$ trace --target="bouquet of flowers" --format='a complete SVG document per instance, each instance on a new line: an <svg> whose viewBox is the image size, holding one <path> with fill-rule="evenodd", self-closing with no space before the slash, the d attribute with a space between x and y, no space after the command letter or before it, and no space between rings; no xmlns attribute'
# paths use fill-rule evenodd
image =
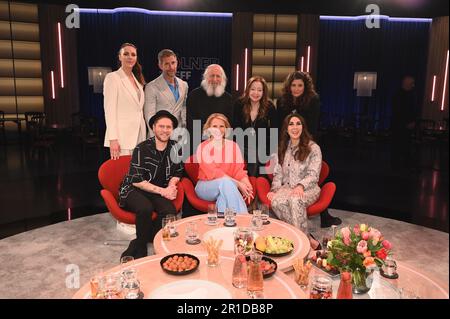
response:
<svg viewBox="0 0 450 319"><path fill-rule="evenodd" d="M385 260L392 248L391 243L383 237L380 231L365 224L357 224L351 230L348 226L339 230L334 239L330 240L327 245L328 250L327 263L337 268L341 271L347 270L352 272L352 282L355 286L365 287L368 291L370 287L367 288L365 283L367 274L374 270L377 266L379 267L383 265Z"/></svg>

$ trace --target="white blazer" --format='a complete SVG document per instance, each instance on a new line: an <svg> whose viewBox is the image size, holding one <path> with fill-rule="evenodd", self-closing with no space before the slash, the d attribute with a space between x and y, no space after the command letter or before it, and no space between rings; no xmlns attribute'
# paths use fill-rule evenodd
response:
<svg viewBox="0 0 450 319"><path fill-rule="evenodd" d="M162 74L160 76L146 85L145 90L145 99L144 114L146 123L148 126L148 121L157 111L166 110L173 114L178 120L179 126L186 127L186 101L188 89L188 84L176 76L176 80L178 84L179 94L179 98L176 102L174 96ZM151 128L149 127L150 134L153 135Z"/></svg>
<svg viewBox="0 0 450 319"><path fill-rule="evenodd" d="M140 99L136 90L121 67L118 70L107 74L104 81L104 87L103 91L104 97L104 105L106 128L104 146L109 147L111 140L118 140L121 149L126 149L133 150L138 144L146 139L146 126L143 114L143 108L145 99L144 94L143 87L133 75L134 80L140 92Z"/></svg>

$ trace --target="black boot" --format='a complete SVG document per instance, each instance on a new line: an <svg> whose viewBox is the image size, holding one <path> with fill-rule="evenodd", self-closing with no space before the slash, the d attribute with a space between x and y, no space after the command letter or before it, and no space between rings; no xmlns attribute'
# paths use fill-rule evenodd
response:
<svg viewBox="0 0 450 319"><path fill-rule="evenodd" d="M147 247L146 243L145 245L141 245L139 244L136 249L135 256L134 254L134 259L137 259L145 257L148 255Z"/></svg>
<svg viewBox="0 0 450 319"><path fill-rule="evenodd" d="M136 251L137 247L137 243L136 239L132 239L134 240L131 240L129 245L127 249L121 254L121 259L125 256L133 256L134 258Z"/></svg>
<svg viewBox="0 0 450 319"><path fill-rule="evenodd" d="M332 226L333 225L340 225L342 222L340 218L331 216L328 211L328 209L327 209L320 214L321 222L321 228L327 228Z"/></svg>

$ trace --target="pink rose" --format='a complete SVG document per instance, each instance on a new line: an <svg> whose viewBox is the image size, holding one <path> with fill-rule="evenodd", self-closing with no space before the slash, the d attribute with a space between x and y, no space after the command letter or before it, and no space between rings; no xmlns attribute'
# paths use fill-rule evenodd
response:
<svg viewBox="0 0 450 319"><path fill-rule="evenodd" d="M373 239L376 239L378 243L379 239L380 241L381 236L381 232L380 232L376 229L375 228L371 228L369 231L369 237Z"/></svg>
<svg viewBox="0 0 450 319"><path fill-rule="evenodd" d="M387 250L390 250L392 248L392 244L387 240L383 240L382 243L383 247Z"/></svg>
<svg viewBox="0 0 450 319"><path fill-rule="evenodd" d="M351 243L350 236L351 233L349 227L346 227L341 229L341 233L343 237L343 240L344 244L348 246Z"/></svg>
<svg viewBox="0 0 450 319"><path fill-rule="evenodd" d="M363 232L362 232L361 236L363 240L368 240L369 238L369 233L365 231Z"/></svg>
<svg viewBox="0 0 450 319"><path fill-rule="evenodd" d="M365 240L361 240L361 242L360 240L357 246L357 252L363 254L367 251L367 242Z"/></svg>
<svg viewBox="0 0 450 319"><path fill-rule="evenodd" d="M359 225L355 225L353 229L353 231L357 237L358 236L360 235L360 227Z"/></svg>

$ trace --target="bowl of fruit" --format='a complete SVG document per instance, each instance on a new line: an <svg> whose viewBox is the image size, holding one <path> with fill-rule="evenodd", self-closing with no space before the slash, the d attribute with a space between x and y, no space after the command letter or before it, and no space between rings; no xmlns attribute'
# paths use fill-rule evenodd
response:
<svg viewBox="0 0 450 319"><path fill-rule="evenodd" d="M294 249L294 245L292 241L288 239L276 236L267 236L263 237L258 237L255 242L255 249L261 252L266 256L279 257L287 255L291 253Z"/></svg>
<svg viewBox="0 0 450 319"><path fill-rule="evenodd" d="M319 250L314 252L314 253L310 258L310 260L314 266L325 272L331 276L334 277L339 275L340 274L338 269L331 265L327 263L328 251L326 250Z"/></svg>
<svg viewBox="0 0 450 319"><path fill-rule="evenodd" d="M186 275L191 273L195 271L199 266L200 261L196 256L188 254L182 253L178 253L176 254L172 254L165 257L161 259L160 264L163 270L168 273L174 275Z"/></svg>
<svg viewBox="0 0 450 319"><path fill-rule="evenodd" d="M263 256L261 261L260 263L260 267L262 271L264 279L269 278L274 275L277 269L277 263L272 259L268 257L264 256ZM250 262L250 256L246 256L247 263L249 260Z"/></svg>

